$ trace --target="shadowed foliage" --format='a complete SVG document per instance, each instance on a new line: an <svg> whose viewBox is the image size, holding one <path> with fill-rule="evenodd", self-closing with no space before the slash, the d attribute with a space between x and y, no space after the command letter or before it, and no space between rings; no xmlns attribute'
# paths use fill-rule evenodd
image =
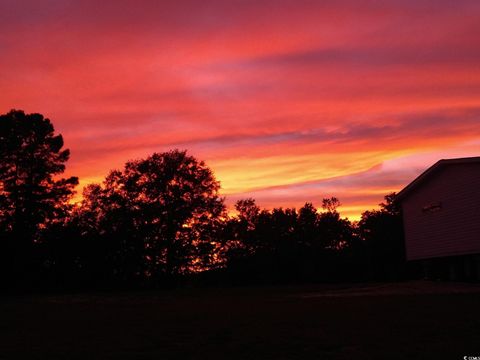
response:
<svg viewBox="0 0 480 360"><path fill-rule="evenodd" d="M21 276L27 274L36 254L32 251L34 246L41 246L43 232L50 227L65 221L70 207L68 203L78 182L76 176L65 179L57 176L63 173L70 154L68 149L63 149L63 137L54 133L54 128L49 119L44 118L41 114L26 114L22 111L13 110L8 113L0 116L0 227L3 242L2 247L8 249L6 258L2 263Z"/></svg>
<svg viewBox="0 0 480 360"><path fill-rule="evenodd" d="M260 210L253 199L239 200L236 205L238 216L230 220L227 228L232 239L229 243L227 255L228 262L227 267L234 281L244 283L253 282L282 282L311 281L326 280L330 281L339 280L354 273L349 264L343 264L342 260L346 255L359 241L355 233L355 226L347 219L342 219L336 208L341 205L336 198L323 199L323 212L318 212L312 203L307 203L298 210L290 208L276 208L270 211Z"/></svg>
<svg viewBox="0 0 480 360"><path fill-rule="evenodd" d="M106 249L110 275L126 281L142 281L148 278L167 278L201 269L206 270L216 266L220 260L217 256L217 251L220 247L219 233L221 221L225 216L225 207L219 193L219 185L210 169L202 162L189 155L184 151L175 150L164 153L156 153L144 159L127 162L123 170L112 171L107 177L102 185L91 185L85 189L83 203L76 215L76 219L86 237L97 236Z"/></svg>
<svg viewBox="0 0 480 360"><path fill-rule="evenodd" d="M405 265L405 259L404 238L402 216L400 207L395 200L395 192L385 196L385 202L380 204L380 210L364 211L358 225L358 230L361 237L365 242L367 255L369 259L368 264L370 268L370 277L377 280L382 280L397 279L403 277L406 270Z"/></svg>

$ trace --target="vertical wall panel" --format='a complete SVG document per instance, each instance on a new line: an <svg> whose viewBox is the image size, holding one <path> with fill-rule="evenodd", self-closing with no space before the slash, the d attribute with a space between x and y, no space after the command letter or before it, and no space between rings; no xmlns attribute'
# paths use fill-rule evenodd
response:
<svg viewBox="0 0 480 360"><path fill-rule="evenodd" d="M445 164L426 176L428 177L409 192L402 201L406 242L407 259L411 260L467 254L480 253L480 161L460 164Z"/></svg>

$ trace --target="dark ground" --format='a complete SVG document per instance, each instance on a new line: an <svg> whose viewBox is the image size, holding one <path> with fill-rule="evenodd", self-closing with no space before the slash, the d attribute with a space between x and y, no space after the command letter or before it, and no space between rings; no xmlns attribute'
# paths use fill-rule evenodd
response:
<svg viewBox="0 0 480 360"><path fill-rule="evenodd" d="M445 284L416 282L412 283L358 286L348 289L341 287L315 286L217 289L187 289L163 292L107 294L13 296L0 298L0 359L269 359L462 359L466 356L480 356L480 285Z"/></svg>

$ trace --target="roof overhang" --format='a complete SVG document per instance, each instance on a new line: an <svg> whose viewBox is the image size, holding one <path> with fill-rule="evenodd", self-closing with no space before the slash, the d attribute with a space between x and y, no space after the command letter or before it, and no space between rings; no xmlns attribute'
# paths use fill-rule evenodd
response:
<svg viewBox="0 0 480 360"><path fill-rule="evenodd" d="M395 199L400 202L422 183L426 180L434 173L445 166L459 164L480 163L480 156L478 157L455 158L453 159L442 159L438 161L433 165L426 170L420 175L416 178L404 188L396 195Z"/></svg>

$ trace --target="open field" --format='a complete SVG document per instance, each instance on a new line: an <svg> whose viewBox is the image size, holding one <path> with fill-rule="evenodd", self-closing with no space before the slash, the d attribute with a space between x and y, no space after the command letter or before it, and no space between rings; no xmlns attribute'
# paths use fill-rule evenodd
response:
<svg viewBox="0 0 480 360"><path fill-rule="evenodd" d="M3 297L0 301L0 359L253 359L462 359L466 356L480 356L480 285L449 284L416 282L399 284L381 284L349 287L339 286L316 286L215 289L187 289L163 292L79 295L50 295Z"/></svg>

